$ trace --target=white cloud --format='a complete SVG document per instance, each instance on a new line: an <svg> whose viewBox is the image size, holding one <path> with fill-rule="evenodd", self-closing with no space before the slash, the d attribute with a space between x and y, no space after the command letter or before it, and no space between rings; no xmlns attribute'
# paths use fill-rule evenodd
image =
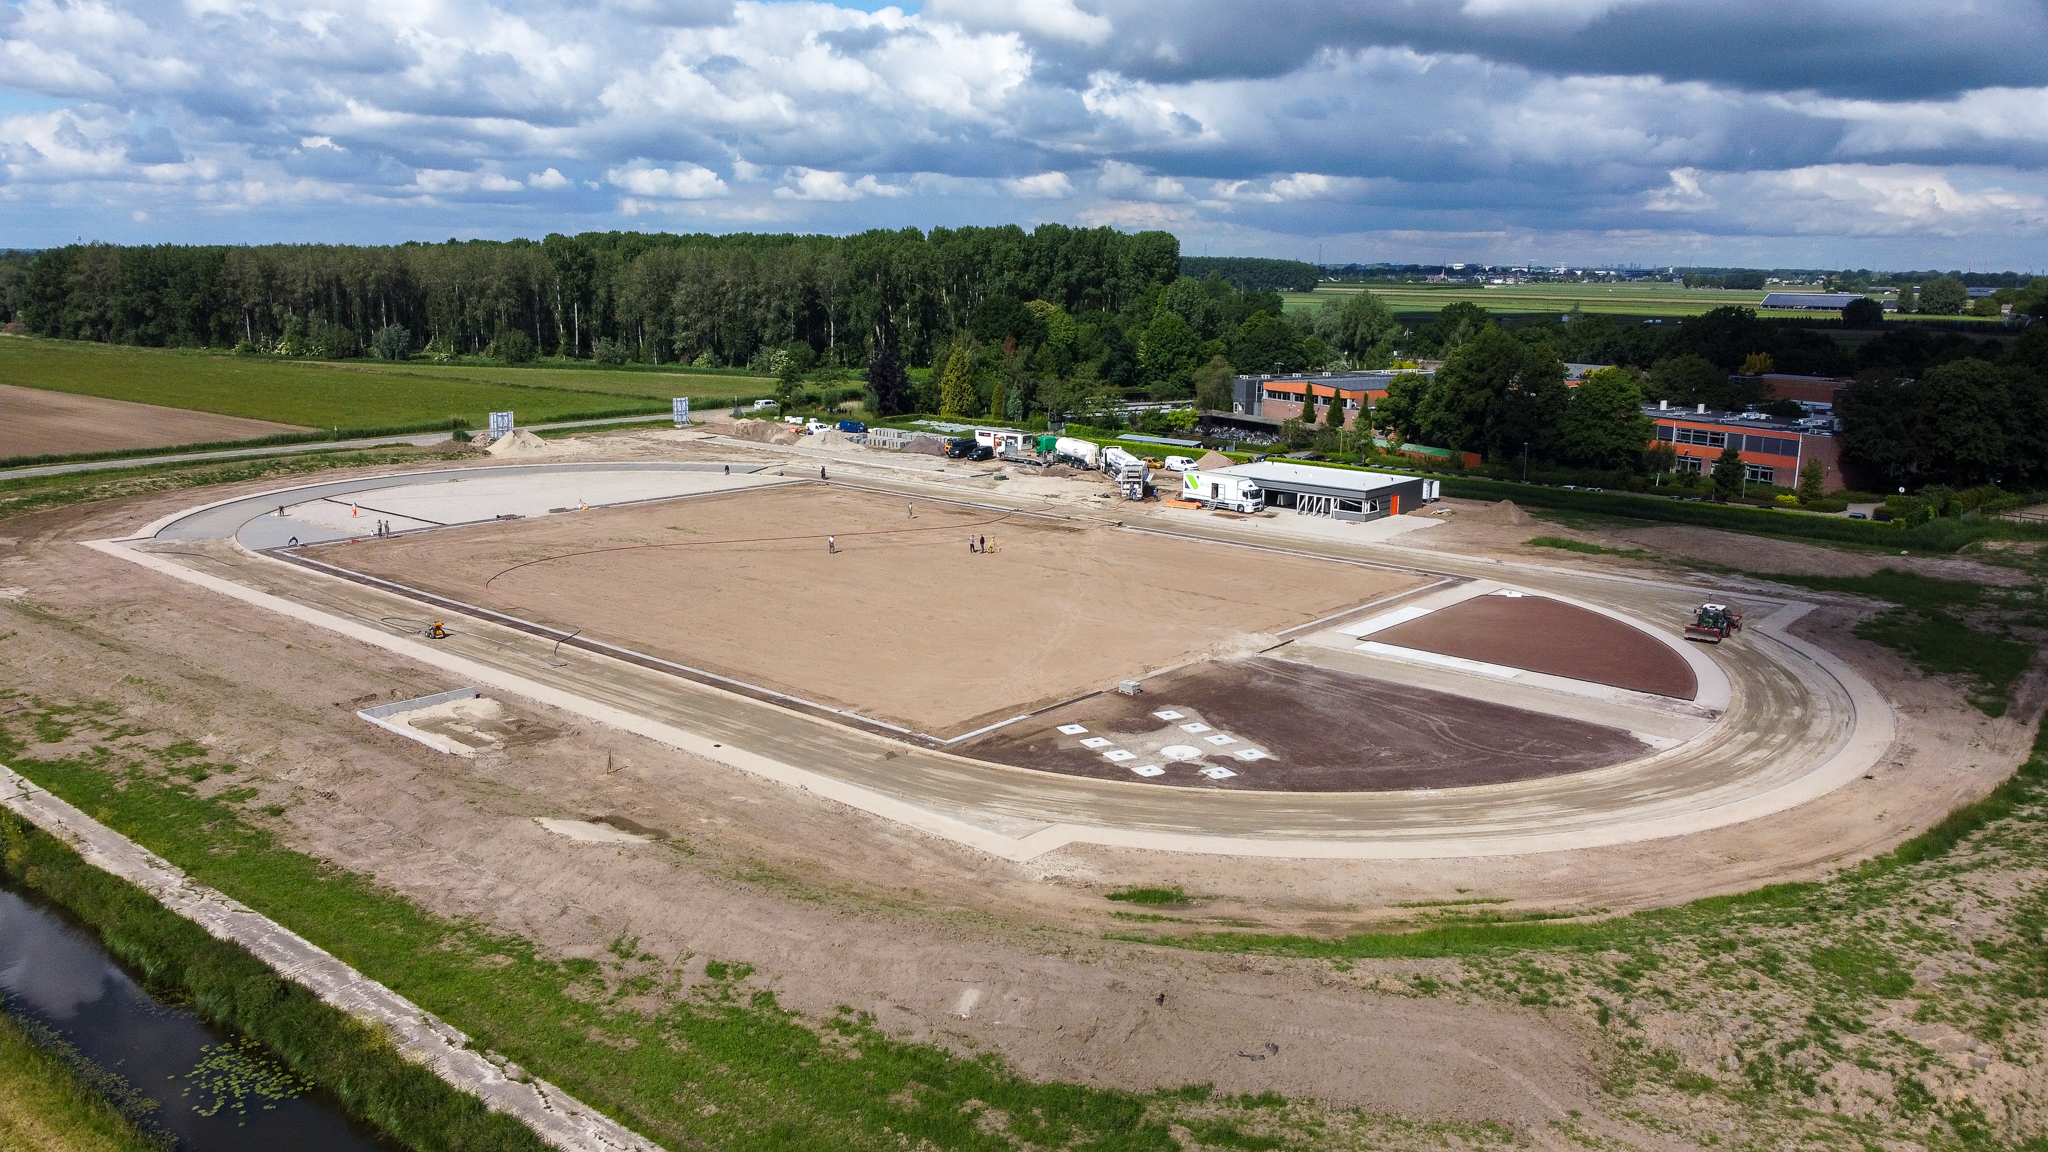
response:
<svg viewBox="0 0 2048 1152"><path fill-rule="evenodd" d="M1193 200L1180 181L1164 176L1149 176L1137 166L1116 160L1109 160L1104 163L1096 182L1096 191L1103 195L1127 199L1167 202Z"/></svg>
<svg viewBox="0 0 2048 1152"><path fill-rule="evenodd" d="M1073 195L1074 185L1065 172L1049 171L1032 176L1008 179L1003 182L1004 188L1012 194L1024 198L1063 199Z"/></svg>
<svg viewBox="0 0 2048 1152"><path fill-rule="evenodd" d="M643 160L635 160L631 165L607 170L606 179L612 184L643 196L693 200L709 199L726 195L729 187L714 171L695 164L681 164L672 169L653 167Z"/></svg>
<svg viewBox="0 0 2048 1152"><path fill-rule="evenodd" d="M909 195L909 188L881 183L874 175L863 175L849 182L846 173L798 167L791 170L789 178L795 182L775 188L774 194L778 198L814 201L852 201L874 196L895 198Z"/></svg>
<svg viewBox="0 0 2048 1152"><path fill-rule="evenodd" d="M1718 202L1701 187L1699 170L1687 167L1670 170L1669 187L1651 192L1644 206L1651 211L1670 212L1693 212L1704 211L1717 207Z"/></svg>
<svg viewBox="0 0 2048 1152"><path fill-rule="evenodd" d="M1102 44L1114 31L1112 22L1103 16L1083 11L1071 0L929 0L924 11L934 18L952 21L968 27L1016 30L1090 46Z"/></svg>
<svg viewBox="0 0 2048 1152"><path fill-rule="evenodd" d="M596 0L567 19L506 0L260 0L17 0L0 11L0 87L18 95L0 121L9 233L25 244L60 242L144 210L157 234L249 239L389 235L393 219L511 233L537 227L517 191L544 192L569 226L609 227L621 213L657 211L729 223L763 218L793 228L924 225L960 215L1172 228L1190 237L1318 235L1358 226L1367 199L1375 234L1479 259L1467 236L1573 236L1570 259L1598 258L1603 244L1640 259L1667 233L1677 256L1713 261L1703 246L1755 236L1890 236L1946 252L1955 236L2022 266L2048 262L2036 220L2048 165L2048 52L2032 52L2048 21L2036 0L1975 0L1978 21L1940 15L1922 0L1862 0L1787 67L1774 41L1729 54L1700 37L1787 26L1797 16L1745 5L1684 7L1678 0L1407 0L1395 6L1307 0L1276 8L1202 0L929 0L922 12L752 0ZM1855 91L1823 82L1842 57L1869 62ZM1954 42L1982 43L1991 24L2004 52L1942 56ZM1845 241L1834 263L1871 264Z"/></svg>

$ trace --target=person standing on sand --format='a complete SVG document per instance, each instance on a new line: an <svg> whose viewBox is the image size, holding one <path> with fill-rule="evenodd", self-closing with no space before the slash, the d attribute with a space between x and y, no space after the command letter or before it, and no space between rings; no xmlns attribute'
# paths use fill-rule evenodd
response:
<svg viewBox="0 0 2048 1152"><path fill-rule="evenodd" d="M828 534L828 554L836 554L836 538Z"/></svg>
<svg viewBox="0 0 2048 1152"><path fill-rule="evenodd" d="M731 473L730 472L730 465L726 464L724 467L724 475L729 477Z"/></svg>

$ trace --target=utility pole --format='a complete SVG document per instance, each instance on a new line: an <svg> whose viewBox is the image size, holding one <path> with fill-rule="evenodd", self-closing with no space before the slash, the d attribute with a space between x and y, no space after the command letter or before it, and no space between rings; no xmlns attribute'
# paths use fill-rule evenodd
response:
<svg viewBox="0 0 2048 1152"><path fill-rule="evenodd" d="M1524 446L1524 483L1528 483L1529 469L1529 443L1525 441Z"/></svg>

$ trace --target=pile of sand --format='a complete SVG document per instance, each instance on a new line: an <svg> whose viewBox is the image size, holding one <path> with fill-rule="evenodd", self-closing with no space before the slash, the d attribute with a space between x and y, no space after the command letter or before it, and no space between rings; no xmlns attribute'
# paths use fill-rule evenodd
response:
<svg viewBox="0 0 2048 1152"><path fill-rule="evenodd" d="M1502 500L1470 514L1467 518L1478 523L1514 525L1526 525L1534 523L1534 519L1522 510L1512 500Z"/></svg>
<svg viewBox="0 0 2048 1152"><path fill-rule="evenodd" d="M1201 470L1210 470L1224 468L1233 466L1236 462L1224 455L1213 450L1207 452L1196 461L1196 469Z"/></svg>
<svg viewBox="0 0 2048 1152"><path fill-rule="evenodd" d="M548 442L534 434L523 429L515 430L491 443L486 450L489 454L498 457L513 455L526 455L549 452L551 448Z"/></svg>
<svg viewBox="0 0 2048 1152"><path fill-rule="evenodd" d="M778 422L754 419L743 419L732 423L730 434L738 438L764 443L786 446L796 444L802 434Z"/></svg>

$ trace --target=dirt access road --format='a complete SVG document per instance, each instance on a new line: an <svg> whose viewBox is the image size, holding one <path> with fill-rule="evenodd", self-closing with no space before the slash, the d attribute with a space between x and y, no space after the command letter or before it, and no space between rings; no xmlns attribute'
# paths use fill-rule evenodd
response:
<svg viewBox="0 0 2048 1152"><path fill-rule="evenodd" d="M0 458L87 453L188 444L247 440L304 429L263 421L0 384Z"/></svg>

